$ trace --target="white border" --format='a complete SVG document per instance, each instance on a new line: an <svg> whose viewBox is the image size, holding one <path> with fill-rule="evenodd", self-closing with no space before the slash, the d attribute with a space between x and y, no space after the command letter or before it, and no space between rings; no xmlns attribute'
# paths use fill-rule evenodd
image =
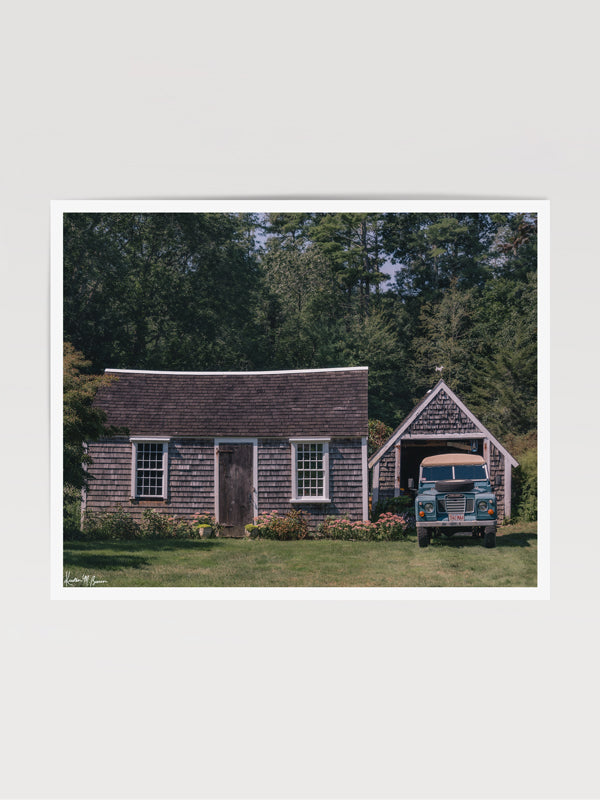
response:
<svg viewBox="0 0 600 800"><path fill-rule="evenodd" d="M227 597L263 599L266 594L279 600L310 596L380 600L462 600L466 597L477 600L520 599L548 600L550 596L550 528L549 495L550 468L549 459L550 422L549 281L550 257L549 202L543 200L278 200L54 200L51 206L51 542L51 597L71 602L116 599L178 599ZM422 588L416 587L331 589L327 587L309 589L177 588L102 588L97 591L74 591L63 587L62 499L62 213L93 212L168 212L189 213L286 211L290 212L377 211L394 213L419 212L499 212L536 213L538 217L538 395L539 490L538 519L538 587L506 588Z"/></svg>

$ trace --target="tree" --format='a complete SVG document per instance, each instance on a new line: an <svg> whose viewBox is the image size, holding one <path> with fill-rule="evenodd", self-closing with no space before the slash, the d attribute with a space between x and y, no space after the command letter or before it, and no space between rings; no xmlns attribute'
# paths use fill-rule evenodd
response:
<svg viewBox="0 0 600 800"><path fill-rule="evenodd" d="M393 428L380 420L374 419L368 419L368 457L370 457L385 443L393 432Z"/></svg>
<svg viewBox="0 0 600 800"><path fill-rule="evenodd" d="M413 340L415 359L413 366L414 382L420 396L442 377L449 387L461 394L467 393L473 380L477 361L476 353L478 345L473 328L474 290L461 291L455 279L439 301L423 304L420 316L420 335Z"/></svg>
<svg viewBox="0 0 600 800"><path fill-rule="evenodd" d="M454 281L459 289L467 289L483 285L489 273L489 248L493 240L495 226L488 214L452 214L448 213L426 214L411 213L406 215L386 214L382 231L383 243L393 262L400 266L396 276L397 291L401 294L422 296L427 301L437 300Z"/></svg>
<svg viewBox="0 0 600 800"><path fill-rule="evenodd" d="M478 380L474 384L469 400L474 410L484 423L499 436L526 434L537 427L537 281L535 273L531 273L525 283L506 278L489 282L481 296L481 302L477 304L475 327L480 345L480 354L477 365Z"/></svg>
<svg viewBox="0 0 600 800"><path fill-rule="evenodd" d="M114 433L113 429L107 428L105 424L106 418L104 413L93 406L93 401L98 389L112 379L102 375L89 374L90 362L68 342L64 342L63 347L63 507L78 500L82 489L86 488L91 477L85 467L92 462L85 449L84 443Z"/></svg>
<svg viewBox="0 0 600 800"><path fill-rule="evenodd" d="M252 215L220 214L66 214L64 228L64 336L89 357L96 370L107 366L154 369L196 369L251 368L260 357L261 350L252 323L252 306L257 289L259 273L255 255L253 233L255 221Z"/></svg>
<svg viewBox="0 0 600 800"><path fill-rule="evenodd" d="M382 215L370 213L346 213L315 214L309 233L312 241L328 260L341 285L351 295L357 296L359 300L358 307L363 315L368 313L372 291L377 289L387 276L381 270L386 260L381 239Z"/></svg>

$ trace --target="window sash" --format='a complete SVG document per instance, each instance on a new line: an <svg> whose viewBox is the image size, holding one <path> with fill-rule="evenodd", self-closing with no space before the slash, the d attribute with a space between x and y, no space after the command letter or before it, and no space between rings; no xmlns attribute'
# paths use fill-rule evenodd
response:
<svg viewBox="0 0 600 800"><path fill-rule="evenodd" d="M168 467L168 440L131 440L133 449L132 456L132 487L131 492L133 498L165 499L167 495Z"/></svg>
<svg viewBox="0 0 600 800"><path fill-rule="evenodd" d="M292 448L292 501L311 502L329 502L329 440L291 440Z"/></svg>
<svg viewBox="0 0 600 800"><path fill-rule="evenodd" d="M319 497L323 496L324 480L324 464L323 443L311 443L309 444L298 444L296 455L297 470L296 477L296 489L298 497Z"/></svg>

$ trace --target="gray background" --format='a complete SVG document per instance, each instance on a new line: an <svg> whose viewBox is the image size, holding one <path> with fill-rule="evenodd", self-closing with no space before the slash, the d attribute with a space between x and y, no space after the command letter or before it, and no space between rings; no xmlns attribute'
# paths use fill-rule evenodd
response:
<svg viewBox="0 0 600 800"><path fill-rule="evenodd" d="M322 2L105 2L3 3L0 228L4 506L1 597L2 797L598 797L595 727L598 714L597 589L597 526L583 524L593 512L597 466L598 324L597 184L598 180L597 4L590 2ZM347 596L236 599L226 592L204 601L49 601L49 211L51 199L260 197L542 198L552 203L552 592L550 601L365 599L364 593ZM573 500L575 482L586 490Z"/></svg>

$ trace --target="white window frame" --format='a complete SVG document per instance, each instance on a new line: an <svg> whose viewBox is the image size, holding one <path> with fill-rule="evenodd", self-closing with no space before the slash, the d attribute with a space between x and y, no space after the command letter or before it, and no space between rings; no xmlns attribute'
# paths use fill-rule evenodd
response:
<svg viewBox="0 0 600 800"><path fill-rule="evenodd" d="M317 437L313 438L298 438L290 439L291 451L292 479L292 497L290 502L294 503L319 504L331 503L330 495L329 464L329 447L330 437ZM303 445L305 444L321 444L323 447L323 494L316 496L298 496L298 445Z"/></svg>
<svg viewBox="0 0 600 800"><path fill-rule="evenodd" d="M132 445L131 478L131 495L132 499L148 500L166 500L168 497L169 466L168 457L168 446L171 438L163 437L131 437L130 441ZM162 494L150 495L139 495L137 492L137 453L139 444L162 444Z"/></svg>

